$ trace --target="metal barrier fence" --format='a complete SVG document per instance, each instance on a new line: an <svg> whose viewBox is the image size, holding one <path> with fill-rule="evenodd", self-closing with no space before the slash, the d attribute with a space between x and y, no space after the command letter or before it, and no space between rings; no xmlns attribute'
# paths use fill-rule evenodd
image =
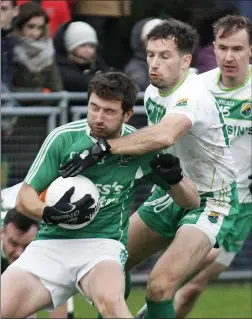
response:
<svg viewBox="0 0 252 319"><path fill-rule="evenodd" d="M12 135L1 136L2 146L2 168L6 158L9 165L9 187L23 180L45 137L56 127L64 124L70 121L78 120L85 117L87 113L87 93L78 93L58 92L49 94L39 93L21 93L1 94L1 100L2 104L1 113L2 120L11 118L15 119L12 124ZM220 280L252 280L252 235L251 233L242 250L236 257L229 270L221 275ZM130 124L138 128L145 126L147 123L143 102L144 92L139 92L134 111L134 115ZM157 259L157 254L138 266L133 272L133 282L138 283L145 283L148 277L149 271ZM136 195L136 199L132 208L132 212L136 210L148 195L150 190L150 185L140 185ZM39 101L48 102L48 106L21 106L23 101ZM53 101L56 106L49 106Z"/></svg>

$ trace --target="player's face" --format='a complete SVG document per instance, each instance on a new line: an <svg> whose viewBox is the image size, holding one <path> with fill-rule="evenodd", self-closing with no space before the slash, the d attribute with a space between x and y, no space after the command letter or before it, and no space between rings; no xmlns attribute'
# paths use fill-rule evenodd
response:
<svg viewBox="0 0 252 319"><path fill-rule="evenodd" d="M31 243L35 236L38 230L37 226L32 225L29 230L25 233L22 232L16 228L14 224L10 223L5 226L6 227L1 230L1 238L3 246L4 253L5 253L10 263L14 262L23 252L27 246Z"/></svg>
<svg viewBox="0 0 252 319"><path fill-rule="evenodd" d="M120 136L123 123L127 122L133 113L133 110L123 114L122 106L121 105L121 101L115 100L106 100L98 96L94 93L91 93L89 100L88 109L88 123L91 129L92 135L96 137L114 138Z"/></svg>
<svg viewBox="0 0 252 319"><path fill-rule="evenodd" d="M162 39L152 40L148 40L146 49L147 51L147 64L148 62L150 80L152 84L161 90L170 90L184 77L185 71L187 71L190 66L191 59L191 55L183 55L179 53L177 46L174 39Z"/></svg>
<svg viewBox="0 0 252 319"><path fill-rule="evenodd" d="M22 34L25 38L33 40L38 40L43 34L46 26L45 25L45 21L44 17L40 16L41 17L34 17L27 21L24 25L22 30Z"/></svg>
<svg viewBox="0 0 252 319"><path fill-rule="evenodd" d="M221 70L223 76L230 79L241 78L242 81L246 77L248 70L249 60L251 56L252 51L252 47L249 43L248 33L245 29L239 30L239 31L224 38L220 38L220 35L222 35L222 28L216 33L216 38L214 44L214 49L217 63Z"/></svg>

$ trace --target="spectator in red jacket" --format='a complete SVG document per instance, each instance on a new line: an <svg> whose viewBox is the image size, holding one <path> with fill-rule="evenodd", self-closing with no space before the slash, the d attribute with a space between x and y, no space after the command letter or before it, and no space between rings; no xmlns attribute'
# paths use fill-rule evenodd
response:
<svg viewBox="0 0 252 319"><path fill-rule="evenodd" d="M58 1L44 0L41 0L36 2L40 2L41 7L45 10L49 18L49 21L50 35L53 38L58 27L62 24L67 22L71 20L71 16L68 1L64 0ZM17 3L19 6L25 3L31 1L29 0L17 0Z"/></svg>

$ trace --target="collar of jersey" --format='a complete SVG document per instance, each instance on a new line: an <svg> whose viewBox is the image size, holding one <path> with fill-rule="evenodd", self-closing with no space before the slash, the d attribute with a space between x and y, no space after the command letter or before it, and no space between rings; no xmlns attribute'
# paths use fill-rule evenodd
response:
<svg viewBox="0 0 252 319"><path fill-rule="evenodd" d="M180 87L187 77L189 73L189 70L185 75L184 79L178 82L175 87L166 93L161 93L159 90L159 95L162 97L166 97L170 95L174 92Z"/></svg>
<svg viewBox="0 0 252 319"><path fill-rule="evenodd" d="M86 130L86 132L90 139L95 143L97 142L97 139L92 136L91 133L91 129L87 123ZM123 136L125 131L125 124L123 124L122 127L121 136Z"/></svg>
<svg viewBox="0 0 252 319"><path fill-rule="evenodd" d="M249 80L252 73L252 67L250 64L249 69L249 71L247 77L245 79L242 84L235 86L231 88L227 88L221 87L220 82L221 84L221 72L220 69L217 77L217 86L218 86L220 90L225 91L233 91L245 86Z"/></svg>

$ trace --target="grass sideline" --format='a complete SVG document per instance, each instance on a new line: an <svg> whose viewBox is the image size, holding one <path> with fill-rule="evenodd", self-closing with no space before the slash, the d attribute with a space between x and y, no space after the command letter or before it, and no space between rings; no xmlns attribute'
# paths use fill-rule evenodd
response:
<svg viewBox="0 0 252 319"><path fill-rule="evenodd" d="M202 296L191 314L188 318L252 318L252 288L251 283L239 284L232 284L216 284L209 286ZM77 295L74 300L75 306L75 318L96 318L96 309L89 305L81 296ZM132 289L132 291L128 301L129 308L134 316L144 303L144 289L138 288ZM48 318L47 312L39 312L39 318Z"/></svg>

